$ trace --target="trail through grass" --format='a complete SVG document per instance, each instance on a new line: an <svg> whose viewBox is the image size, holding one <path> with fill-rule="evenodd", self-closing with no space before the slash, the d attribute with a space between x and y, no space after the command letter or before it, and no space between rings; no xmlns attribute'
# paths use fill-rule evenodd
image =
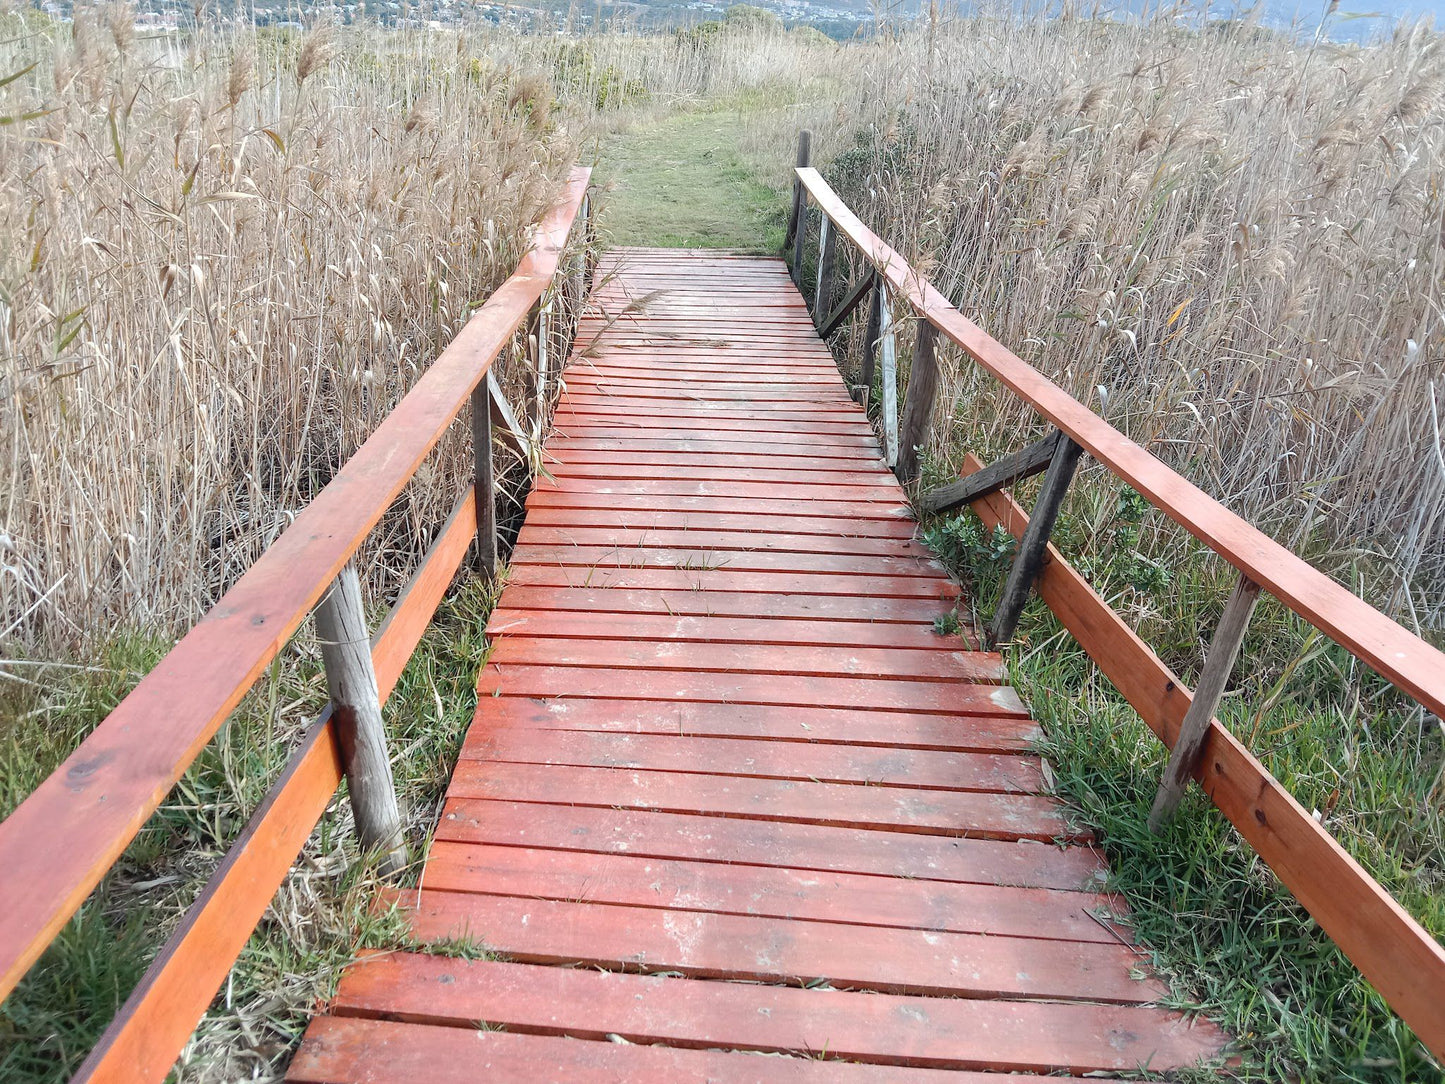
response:
<svg viewBox="0 0 1445 1084"><path fill-rule="evenodd" d="M738 249L750 252L774 254L780 250L785 223L781 195L759 179L737 149L744 116L740 110L683 113L648 122L616 135L604 148L599 165L599 179L610 186L601 223L604 240L615 247L633 245Z"/></svg>

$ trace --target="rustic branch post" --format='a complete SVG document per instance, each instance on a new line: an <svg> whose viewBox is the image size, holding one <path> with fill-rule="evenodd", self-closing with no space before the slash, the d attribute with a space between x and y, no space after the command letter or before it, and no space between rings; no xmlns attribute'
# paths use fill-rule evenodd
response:
<svg viewBox="0 0 1445 1084"><path fill-rule="evenodd" d="M483 575L490 580L496 577L498 555L495 498L495 483L492 450L492 408L490 384L492 377L488 370L471 394L471 425L474 455L474 479L477 534L477 561Z"/></svg>
<svg viewBox="0 0 1445 1084"><path fill-rule="evenodd" d="M867 390L865 394L871 394L874 379L881 332L884 291L883 278L875 273L871 276L872 289L864 339L862 359L860 365L860 383Z"/></svg>
<svg viewBox="0 0 1445 1084"><path fill-rule="evenodd" d="M820 240L819 263L815 287L814 308L815 322L820 329L831 313L836 265L836 230L826 214L820 214Z"/></svg>
<svg viewBox="0 0 1445 1084"><path fill-rule="evenodd" d="M1157 834L1174 813L1181 800L1200 754L1219 702L1239 653L1253 612L1260 594L1260 586L1241 574L1231 593L1217 627L1189 707L1182 722L1159 788L1154 799L1148 821L1149 830Z"/></svg>
<svg viewBox="0 0 1445 1084"><path fill-rule="evenodd" d="M918 448L926 440L936 394L938 375L936 352L936 330L926 318L919 316L912 365L906 392L905 406L900 427L898 456L895 474L905 483L913 480L918 474Z"/></svg>
<svg viewBox="0 0 1445 1084"><path fill-rule="evenodd" d="M528 325L529 329L528 344L533 375L533 397L531 427L533 439L540 440L543 431L549 397L548 378L553 301L549 300L544 304L540 299L534 305L529 315Z"/></svg>
<svg viewBox="0 0 1445 1084"><path fill-rule="evenodd" d="M785 249L790 241L794 247L791 272L795 286L802 287L802 263L805 239L807 231L807 195L801 180L795 178L793 203ZM810 130L802 130L799 135L797 158L797 168L803 168L809 164L811 135Z"/></svg>
<svg viewBox="0 0 1445 1084"><path fill-rule="evenodd" d="M1053 454L1026 530L1021 540L991 625L991 637L995 644L1007 643L1011 639L1034 582L1042 566L1050 536L1082 453L1080 446L1064 433Z"/></svg>
<svg viewBox="0 0 1445 1084"><path fill-rule="evenodd" d="M332 720L341 750L357 831L364 850L381 852L380 867L384 875L396 875L405 865L405 848L397 799L392 775L358 576L352 562L348 562L316 607L314 620L324 664L327 686L332 705Z"/></svg>
<svg viewBox="0 0 1445 1084"><path fill-rule="evenodd" d="M881 389L881 405L886 463L891 468L897 464L899 450L899 431L896 350L896 341L890 300L885 278L879 276L877 292L878 343Z"/></svg>

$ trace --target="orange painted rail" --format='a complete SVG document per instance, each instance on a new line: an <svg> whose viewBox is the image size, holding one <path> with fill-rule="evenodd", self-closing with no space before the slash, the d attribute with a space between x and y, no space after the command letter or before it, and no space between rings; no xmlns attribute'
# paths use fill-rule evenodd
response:
<svg viewBox="0 0 1445 1084"><path fill-rule="evenodd" d="M590 171L576 168L513 275L488 299L365 443L272 546L58 768L0 826L0 997L8 993L89 894L312 608L451 424L556 276L572 224L584 202ZM338 785L341 769L336 738L325 715L311 730L212 881L81 1072L86 1080L162 1080ZM382 699L390 692L476 532L475 496L467 493L374 641L373 657Z"/></svg>
<svg viewBox="0 0 1445 1084"><path fill-rule="evenodd" d="M478 941L501 959L456 959L416 952L376 954L346 972L326 1015L313 1021L288 1073L294 1084L501 1080L938 1081L1040 1080L1039 1073L1099 1074L1192 1066L1218 1056L1226 1039L1216 1027L1158 1005L1165 991L1102 885L1103 861L1052 794L1033 744L1038 729L1003 678L1001 658L933 628L957 603L960 590L917 540L907 501L779 260L684 251L624 250L606 256L543 454L547 478L535 487L488 632L492 650L478 680L478 707L451 782L419 889L395 895L420 942Z"/></svg>
<svg viewBox="0 0 1445 1084"><path fill-rule="evenodd" d="M967 319L890 247L859 220L814 168L795 170L801 189L917 314L1102 464L1242 573L1435 714L1445 717L1445 655L1323 574L1193 485ZM1436 1056L1445 1058L1445 949L1360 867L1217 720L1213 721L1195 774L1213 800L1323 928ZM1190 700L1189 691L1056 554L1040 575L1039 591L1080 643L1166 744L1172 745ZM1020 537L1027 519L1007 498L995 495L974 504L987 523L1002 523Z"/></svg>

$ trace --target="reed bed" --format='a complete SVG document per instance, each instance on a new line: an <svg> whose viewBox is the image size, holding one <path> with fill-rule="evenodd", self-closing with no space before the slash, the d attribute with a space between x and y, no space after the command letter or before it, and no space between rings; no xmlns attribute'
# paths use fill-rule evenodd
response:
<svg viewBox="0 0 1445 1084"><path fill-rule="evenodd" d="M44 652L79 645L119 627L175 631L190 625L266 547L368 434L519 257L528 228L549 204L576 144L555 117L546 77L473 52L465 35L319 29L308 34L256 31L139 36L129 9L79 10L72 26L48 26L39 15L6 15L0 61L0 114L14 121L0 128L0 641ZM459 490L468 452L460 439L433 460L374 537L364 563L375 595L387 594Z"/></svg>
<svg viewBox="0 0 1445 1084"><path fill-rule="evenodd" d="M1242 22L1193 27L1163 18L1144 22L983 18L906 37L878 60L843 110L843 131L823 124L831 177L850 204L984 328L1242 515L1336 568L1366 567L1371 599L1409 621L1434 629L1445 616L1445 470L1440 415L1445 406L1445 232L1445 54L1439 34L1415 25L1367 46L1297 39ZM984 451L1017 441L1033 420L973 366L953 359L930 451L947 459L965 442Z"/></svg>

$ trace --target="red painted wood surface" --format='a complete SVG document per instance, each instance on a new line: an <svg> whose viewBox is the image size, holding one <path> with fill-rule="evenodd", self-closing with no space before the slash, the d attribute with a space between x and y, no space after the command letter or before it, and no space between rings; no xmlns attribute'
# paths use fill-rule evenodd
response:
<svg viewBox="0 0 1445 1084"><path fill-rule="evenodd" d="M1392 620L1233 513L1128 438L958 312L932 285L858 219L815 170L803 167L797 175L827 216L888 280L894 290L950 340L1048 420L1085 448L1092 456L1148 498L1159 509L1289 607L1400 687L1438 716L1445 716L1445 654Z"/></svg>
<svg viewBox="0 0 1445 1084"><path fill-rule="evenodd" d="M394 894L420 942L475 938L511 962L460 961L409 954L372 958L346 975L330 1013L314 1022L290 1073L294 1081L533 1079L802 1080L999 1079L983 1071L1105 1073L1196 1065L1224 1048L1218 1028L1151 1006L1167 992L1129 931L1121 902L1105 893L1103 860L1053 797L1034 745L1039 733L995 656L933 624L966 599L916 540L905 499L779 263L753 258L628 250L605 259L595 309L584 320L536 490L488 634L492 647L478 680L478 709L451 783L420 888ZM642 310L623 312L629 299L656 290Z"/></svg>
<svg viewBox="0 0 1445 1084"><path fill-rule="evenodd" d="M1326 932L1434 1052L1445 1053L1445 950L1338 842L1217 719L1212 721L1195 775L1206 792ZM1161 740L1172 748L1192 698L1188 688L1055 550L1038 584L1040 595ZM986 525L1000 525L1021 537L1029 518L1006 494L994 493L974 505ZM971 471L982 467L971 455L965 466Z"/></svg>

